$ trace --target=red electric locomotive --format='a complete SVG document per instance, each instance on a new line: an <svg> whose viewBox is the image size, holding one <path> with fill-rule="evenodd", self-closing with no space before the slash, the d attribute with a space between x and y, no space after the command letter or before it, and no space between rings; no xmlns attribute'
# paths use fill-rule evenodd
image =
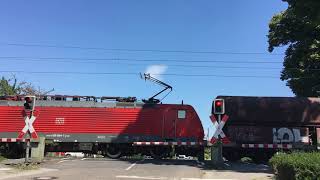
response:
<svg viewBox="0 0 320 180"><path fill-rule="evenodd" d="M4 138L24 138L28 135L20 136L27 132L24 129L27 125L30 131L30 126L35 130L31 132L32 137L43 136L48 141L54 142L47 145L47 150L56 151L102 151L110 157L117 158L122 154L126 154L134 152L148 153L149 151L155 155L162 156L168 156L171 149L171 145L176 145L176 152L182 151L187 154L194 155L197 150L198 145L202 143L204 135L200 119L192 106L180 104L153 104L134 102L123 102L116 100L120 98L101 97L104 99L115 99L114 102L106 101L102 102L90 101L78 101L86 97L53 96L45 98L48 100L35 100L35 104L33 112L34 122L28 124L25 120L26 115L23 101L2 100L0 103L0 137ZM147 148L143 148L137 147L151 145ZM186 151L186 147L189 147L190 151Z"/></svg>
<svg viewBox="0 0 320 180"><path fill-rule="evenodd" d="M17 96L15 97L3 97L0 101L0 142L17 141L23 141L27 138L29 131L32 139L38 139L38 137L45 137L46 141L46 151L84 151L96 153L100 152L112 158L117 158L123 155L130 155L136 153L149 154L155 157L167 157L173 154L173 148L175 153L195 156L199 154L203 157L203 142L204 134L201 122L196 112L192 106L181 104L159 104L159 101L153 98L160 93L142 102L137 102L135 98L108 97L72 96L52 96L30 97ZM147 79L158 81L147 75ZM172 86L166 86L165 90Z"/></svg>

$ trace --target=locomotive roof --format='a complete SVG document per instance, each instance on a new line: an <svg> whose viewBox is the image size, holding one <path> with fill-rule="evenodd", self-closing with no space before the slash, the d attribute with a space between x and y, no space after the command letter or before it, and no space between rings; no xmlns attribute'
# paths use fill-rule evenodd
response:
<svg viewBox="0 0 320 180"><path fill-rule="evenodd" d="M36 99L35 106L48 107L93 107L100 108L98 107L110 108L114 108L118 107L125 108L151 107L157 105L162 105L160 104L148 103L137 101L135 97L111 97L105 96L101 97L87 96L77 96L55 95L50 96L40 96L42 97L37 96ZM24 106L24 101L27 96L0 96L0 106ZM182 105L180 104L162 104L165 105Z"/></svg>
<svg viewBox="0 0 320 180"><path fill-rule="evenodd" d="M141 107L145 104L141 102L105 102L85 101L53 101L41 100L37 100L35 104L36 106L49 107L98 107L110 107L108 108L117 107ZM1 100L0 102L0 106L23 106L25 102L21 101L11 101Z"/></svg>

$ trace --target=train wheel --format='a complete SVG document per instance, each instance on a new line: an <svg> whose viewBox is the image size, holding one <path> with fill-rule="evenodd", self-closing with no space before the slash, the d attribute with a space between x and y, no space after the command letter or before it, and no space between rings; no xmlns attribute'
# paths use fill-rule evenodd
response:
<svg viewBox="0 0 320 180"><path fill-rule="evenodd" d="M109 145L106 150L106 153L107 157L114 159L116 159L120 157L122 153L120 148L114 145Z"/></svg>

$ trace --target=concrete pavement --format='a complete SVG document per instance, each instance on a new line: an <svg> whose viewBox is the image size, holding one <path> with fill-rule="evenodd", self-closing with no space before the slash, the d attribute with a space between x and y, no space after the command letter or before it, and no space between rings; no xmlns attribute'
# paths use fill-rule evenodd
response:
<svg viewBox="0 0 320 180"><path fill-rule="evenodd" d="M23 174L23 172L6 179L17 180L25 179L30 180L47 179L70 180L84 180L89 179L98 180L102 179L119 180L132 180L136 179L157 180L179 180L220 179L270 179L272 175L269 168L262 165L239 164L230 164L227 169L221 170L212 170L198 162L193 160L129 160L125 159L119 160L106 159L102 158L97 159L89 158L84 158L80 159L55 159L45 162L40 170L33 171L32 174ZM0 172L0 177L4 177Z"/></svg>

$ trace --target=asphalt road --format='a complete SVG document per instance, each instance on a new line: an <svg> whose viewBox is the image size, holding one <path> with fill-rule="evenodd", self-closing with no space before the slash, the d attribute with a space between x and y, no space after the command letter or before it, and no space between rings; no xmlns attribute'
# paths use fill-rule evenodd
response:
<svg viewBox="0 0 320 180"><path fill-rule="evenodd" d="M46 179L69 180L85 180L89 179L96 180L133 180L137 179L148 180L178 180L219 179L271 179L270 169L263 165L239 164L229 164L225 170L215 170L209 169L198 162L193 160L120 160L83 158L81 159L57 159L48 161L43 164L41 169L32 174L28 174L11 178L8 179L15 180L27 179L29 180Z"/></svg>

